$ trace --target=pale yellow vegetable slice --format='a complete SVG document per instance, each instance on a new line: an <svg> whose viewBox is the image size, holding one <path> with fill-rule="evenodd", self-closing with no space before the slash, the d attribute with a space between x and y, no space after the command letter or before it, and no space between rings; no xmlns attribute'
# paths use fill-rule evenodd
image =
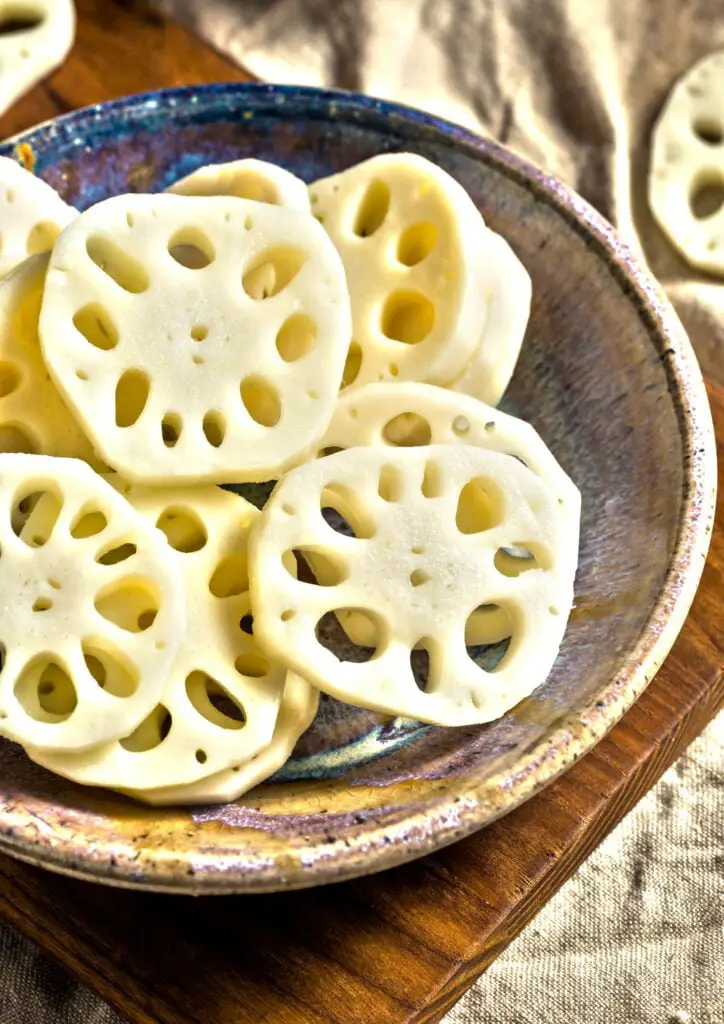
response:
<svg viewBox="0 0 724 1024"><path fill-rule="evenodd" d="M567 518L575 547L578 542L581 501L580 492L531 425L474 399L436 386L404 381L392 389L380 383L342 392L319 454L359 446L453 444L467 444L515 456L531 469L554 491ZM499 642L509 635L509 618L501 609L483 606L471 614L466 627L466 643L470 645ZM340 615L340 621L347 634L358 646L369 647L374 645L374 627L367 617L357 611ZM313 551L307 555L310 567L319 579L324 579L330 570Z"/></svg>
<svg viewBox="0 0 724 1024"><path fill-rule="evenodd" d="M462 373L446 386L453 389L495 406L502 397L512 377L524 339L530 313L532 294L532 282L529 274L507 241L499 234L489 231L486 258L486 272L481 282L487 298L488 312L482 337L477 349Z"/></svg>
<svg viewBox="0 0 724 1024"><path fill-rule="evenodd" d="M0 34L0 114L24 94L63 62L71 47L75 36L75 9L73 0L0 0L0 24L16 21L20 23L16 31Z"/></svg>
<svg viewBox="0 0 724 1024"><path fill-rule="evenodd" d="M445 388L404 381L392 389L376 383L340 394L332 419L320 446L320 453L362 446L404 447L433 445L464 444L515 456L545 482L553 491L569 518L569 528L574 530L577 545L581 502L580 492L531 424L466 395L454 393Z"/></svg>
<svg viewBox="0 0 724 1024"><path fill-rule="evenodd" d="M0 454L0 600L3 609L0 636L3 664L0 673L0 734L29 746L58 751L80 750L130 734L157 704L186 628L180 571L168 554L167 542L111 486L80 460L18 454Z"/></svg>
<svg viewBox="0 0 724 1024"><path fill-rule="evenodd" d="M229 196L281 206L309 213L310 205L307 187L303 181L287 170L275 164L252 158L246 158L226 163L207 165L200 168L173 184L167 191L176 194L199 196Z"/></svg>
<svg viewBox="0 0 724 1024"><path fill-rule="evenodd" d="M649 204L657 222L684 259L693 266L724 277L724 103L724 50L719 50L702 58L676 83L654 127L648 183Z"/></svg>
<svg viewBox="0 0 724 1024"><path fill-rule="evenodd" d="M60 238L51 257L40 321L40 335L45 359L56 384L104 459L128 479L152 485L267 480L304 459L324 432L333 412L350 332L349 302L343 268L331 242L313 218L292 210L235 198L131 195L107 200L82 213Z"/></svg>
<svg viewBox="0 0 724 1024"><path fill-rule="evenodd" d="M21 451L29 453L80 458L99 470L104 464L95 457L92 446L63 401L49 377L41 352L38 336L38 322L48 260L48 256L36 256L27 260L0 282L0 452Z"/></svg>
<svg viewBox="0 0 724 1024"><path fill-rule="evenodd" d="M352 448L293 470L277 486L253 532L250 547L251 592L256 634L272 653L325 692L356 705L450 727L496 719L544 682L556 658L572 603L578 541L554 492L530 469L511 456L466 445L432 446L406 449ZM464 643L467 619L480 605L496 605L510 618L510 642L498 665L487 671L472 659ZM349 608L363 612L376 627L375 651L328 650L325 644L329 617ZM336 570L320 586L291 576L283 566L288 551L318 553ZM355 536L344 536L328 523L321 509L332 508L345 519ZM426 681L420 685L413 666L425 651L430 664Z"/></svg>
<svg viewBox="0 0 724 1024"><path fill-rule="evenodd" d="M353 330L344 383L358 385L375 381L416 380L446 385L462 373L481 343L487 315L487 296L484 288L488 234L483 218L461 185L443 170L422 157L407 153L379 155L310 185L311 208L335 244L345 265L352 303Z"/></svg>
<svg viewBox="0 0 724 1024"><path fill-rule="evenodd" d="M269 746L249 761L213 775L186 786L174 786L156 789L135 790L125 789L126 794L156 806L223 803L236 800L252 788L262 783L283 766L291 755L299 738L313 722L316 715L319 701L319 692L298 675L289 672L273 736Z"/></svg>
<svg viewBox="0 0 724 1024"><path fill-rule="evenodd" d="M0 156L0 277L4 277L29 257L49 251L65 226L77 217L77 211L63 201L54 189L10 158ZM2 39L0 35L0 65L2 61ZM0 70L0 89L2 84L2 70Z"/></svg>
<svg viewBox="0 0 724 1024"><path fill-rule="evenodd" d="M271 663L255 642L248 593L247 542L249 530L259 511L241 497L216 487L156 489L128 485L115 478L113 482L151 527L156 526L165 533L172 549L169 555L181 572L188 627L158 704L131 735L108 744L73 754L28 751L31 757L45 767L78 783L141 790L188 784L256 757L271 742L287 673L280 665Z"/></svg>

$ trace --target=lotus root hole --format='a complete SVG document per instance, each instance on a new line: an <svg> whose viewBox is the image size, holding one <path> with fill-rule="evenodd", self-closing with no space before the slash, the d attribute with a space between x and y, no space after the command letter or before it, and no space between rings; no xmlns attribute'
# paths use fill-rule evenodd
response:
<svg viewBox="0 0 724 1024"><path fill-rule="evenodd" d="M133 633L144 632L153 625L160 606L159 594L151 582L138 577L130 576L114 582L99 591L94 602L96 609L101 616L122 630Z"/></svg>
<svg viewBox="0 0 724 1024"><path fill-rule="evenodd" d="M137 546L131 542L124 542L119 544L115 543L101 550L96 556L95 561L102 565L107 566L119 564L133 557L137 552Z"/></svg>
<svg viewBox="0 0 724 1024"><path fill-rule="evenodd" d="M404 488L404 479L398 468L394 465L386 464L381 467L378 483L378 494L384 501L393 503L401 500Z"/></svg>
<svg viewBox="0 0 724 1024"><path fill-rule="evenodd" d="M45 13L41 10L25 9L23 4L9 4L6 9L0 12L0 36L14 35L31 31L42 25L45 20Z"/></svg>
<svg viewBox="0 0 724 1024"><path fill-rule="evenodd" d="M397 258L400 263L409 267L419 264L431 253L437 243L437 229L434 224L427 222L420 222L409 227L403 232L398 241L397 252Z"/></svg>
<svg viewBox="0 0 724 1024"><path fill-rule="evenodd" d="M250 417L259 425L269 428L276 426L281 418L281 402L275 387L265 378L256 375L245 378L241 383L240 388L241 400Z"/></svg>
<svg viewBox="0 0 724 1024"><path fill-rule="evenodd" d="M156 522L156 527L164 533L170 546L181 553L195 553L204 547L208 538L207 530L199 516L191 508L183 506L168 506L159 516Z"/></svg>
<svg viewBox="0 0 724 1024"><path fill-rule="evenodd" d="M360 345L356 342L352 341L348 350L343 371L341 386L346 387L352 384L356 379L360 372L362 364L362 350Z"/></svg>
<svg viewBox="0 0 724 1024"><path fill-rule="evenodd" d="M85 539L99 534L105 530L108 525L108 519L105 513L95 505L87 504L82 507L72 521L70 529L71 536L75 539Z"/></svg>
<svg viewBox="0 0 724 1024"><path fill-rule="evenodd" d="M385 645L386 631L383 621L377 614L367 609L351 607L343 607L325 613L318 621L314 630L318 643L336 657L340 662L363 663L368 662L377 655ZM354 616L356 624L354 635L364 639L364 644L359 644L352 641L339 622Z"/></svg>
<svg viewBox="0 0 724 1024"><path fill-rule="evenodd" d="M373 179L368 185L357 211L353 226L354 234L361 238L371 237L383 224L388 214L390 203L390 191L388 185L380 179Z"/></svg>
<svg viewBox="0 0 724 1024"><path fill-rule="evenodd" d="M720 119L709 117L699 117L693 123L692 128L695 135L702 141L710 145L718 145L722 143L724 136L724 127Z"/></svg>
<svg viewBox="0 0 724 1024"><path fill-rule="evenodd" d="M202 424L203 433L210 446L214 448L219 448L222 444L226 435L226 419L220 411L212 410L205 414Z"/></svg>
<svg viewBox="0 0 724 1024"><path fill-rule="evenodd" d="M548 567L550 561L539 553L535 555L528 544L516 544L505 548L501 547L496 552L494 559L495 568L503 575L512 578L517 577L524 573L529 571Z"/></svg>
<svg viewBox="0 0 724 1024"><path fill-rule="evenodd" d="M215 261L216 255L215 247L206 233L197 227L185 227L177 231L168 242L168 253L174 261L185 269L194 270L203 270Z"/></svg>
<svg viewBox="0 0 724 1024"><path fill-rule="evenodd" d="M260 301L274 297L290 284L300 271L307 259L306 253L301 249L291 246L279 246L267 250L255 257L245 269L242 278L242 286L246 294L252 299Z"/></svg>
<svg viewBox="0 0 724 1024"><path fill-rule="evenodd" d="M362 540L372 538L376 532L376 525L371 513L363 503L359 501L353 490L343 484L331 482L326 484L320 498L320 510L325 521L332 530L345 536Z"/></svg>
<svg viewBox="0 0 724 1024"><path fill-rule="evenodd" d="M200 715L212 724L227 730L240 730L247 720L243 708L217 680L202 670L195 670L187 675L185 683L186 694L191 704Z"/></svg>
<svg viewBox="0 0 724 1024"><path fill-rule="evenodd" d="M102 235L90 236L86 243L87 253L93 263L122 289L133 294L140 294L146 291L151 283L147 272L141 263L131 256L114 242Z"/></svg>
<svg viewBox="0 0 724 1024"><path fill-rule="evenodd" d="M161 435L164 446L168 448L174 448L179 441L183 430L183 421L180 415L175 412L167 412L164 416L161 422Z"/></svg>
<svg viewBox="0 0 724 1024"><path fill-rule="evenodd" d="M421 492L424 497L432 499L441 497L444 491L444 484L441 466L437 462L430 460L425 465L421 487Z"/></svg>
<svg viewBox="0 0 724 1024"><path fill-rule="evenodd" d="M253 678L262 678L270 673L271 667L269 661L261 655L255 652L246 652L237 656L234 665L236 671L241 675Z"/></svg>
<svg viewBox="0 0 724 1024"><path fill-rule="evenodd" d="M115 398L115 417L116 425L121 428L127 428L133 426L140 418L146 405L150 390L150 380L148 374L139 369L131 369L124 372L116 385Z"/></svg>
<svg viewBox="0 0 724 1024"><path fill-rule="evenodd" d="M415 412L399 413L387 422L382 430L382 440L389 445L404 447L421 446L430 445L432 437L432 429L427 419Z"/></svg>
<svg viewBox="0 0 724 1024"><path fill-rule="evenodd" d="M317 336L317 326L314 320L305 314L295 313L285 320L276 336L276 346L280 356L286 362L295 362L307 355L314 347Z"/></svg>
<svg viewBox="0 0 724 1024"><path fill-rule="evenodd" d="M689 198L691 210L696 219L707 219L715 215L720 209L724 201L724 178L719 172L708 172L697 175L694 179Z"/></svg>
<svg viewBox="0 0 724 1024"><path fill-rule="evenodd" d="M82 643L82 652L87 669L100 688L110 695L122 699L129 698L136 693L140 680L138 670L122 651L106 640L94 638L83 638Z"/></svg>
<svg viewBox="0 0 724 1024"><path fill-rule="evenodd" d="M76 312L73 318L73 324L90 345L105 352L114 349L118 343L119 333L106 308L97 302L85 306Z"/></svg>
<svg viewBox="0 0 724 1024"><path fill-rule="evenodd" d="M422 293L403 290L392 293L387 299L382 309L381 324L382 333L389 339L410 345L419 344L431 333L435 322L435 309L431 301Z"/></svg>
<svg viewBox="0 0 724 1024"><path fill-rule="evenodd" d="M478 667L488 672L499 671L505 666L515 632L514 617L509 610L495 603L481 604L469 614L465 624L465 642L468 655ZM473 696L475 707L479 706Z"/></svg>
<svg viewBox="0 0 724 1024"><path fill-rule="evenodd" d="M243 594L247 592L249 588L248 562L246 552L239 551L224 556L216 567L209 582L209 590L213 596L222 599Z"/></svg>
<svg viewBox="0 0 724 1024"><path fill-rule="evenodd" d="M63 499L59 491L47 489L27 491L15 500L11 514L11 523L13 530L27 546L34 548L42 547L50 540L63 508Z"/></svg>
<svg viewBox="0 0 724 1024"><path fill-rule="evenodd" d="M14 363L7 361L2 361L0 364L0 398L6 397L14 392L19 386L22 379L22 375L19 367Z"/></svg>
<svg viewBox="0 0 724 1024"><path fill-rule="evenodd" d="M40 655L29 662L21 672L14 686L14 694L26 713L37 722L56 724L66 721L73 713L77 707L78 699L75 686L66 670L46 655Z"/></svg>
<svg viewBox="0 0 724 1024"><path fill-rule="evenodd" d="M158 704L129 736L119 741L121 746L129 752L142 753L158 747L166 738L170 732L173 724L171 714L165 706Z"/></svg>
<svg viewBox="0 0 724 1024"><path fill-rule="evenodd" d="M505 513L505 504L503 495L497 485L486 479L476 479L468 482L460 491L456 513L456 524L459 531L465 535L480 533L491 529L503 523Z"/></svg>
<svg viewBox="0 0 724 1024"><path fill-rule="evenodd" d="M324 587L331 587L339 585L347 579L349 571L346 561L337 553L321 548L302 547L285 553L282 559L282 563L290 575L298 577L300 581Z"/></svg>

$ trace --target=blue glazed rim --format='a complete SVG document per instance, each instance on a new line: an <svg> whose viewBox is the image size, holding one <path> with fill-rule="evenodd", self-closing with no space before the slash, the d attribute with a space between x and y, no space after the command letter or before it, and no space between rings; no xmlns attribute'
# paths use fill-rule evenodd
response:
<svg viewBox="0 0 724 1024"><path fill-rule="evenodd" d="M543 738L519 752L518 762L504 776L486 777L471 774L436 799L391 824L374 827L348 841L306 847L303 860L288 857L283 874L261 854L225 862L223 870L198 873L182 882L165 868L162 857L146 862L142 876L133 863L110 862L94 850L39 847L34 838L11 833L0 824L0 849L24 859L79 876L132 887L203 892L260 891L314 885L387 868L445 846L500 817L540 790L596 744L630 707L656 673L684 624L701 576L713 523L716 492L716 456L712 421L702 377L691 344L662 290L600 214L564 184L497 144L435 116L399 104L336 90L244 83L225 83L160 90L99 104L51 120L2 143L0 153L12 156L22 142L32 146L40 176L56 160L59 149L88 145L91 139L129 134L141 127L152 130L155 124L219 122L220 107L236 118L250 118L288 106L301 107L307 117L381 128L394 140L397 125L409 127L399 135L402 144L410 126L430 135L437 144L469 153L528 191L562 217L606 265L626 300L633 304L662 363L679 426L684 460L684 482L678 529L669 568L647 625L628 661L584 712L564 714ZM116 113L125 122L112 124Z"/></svg>

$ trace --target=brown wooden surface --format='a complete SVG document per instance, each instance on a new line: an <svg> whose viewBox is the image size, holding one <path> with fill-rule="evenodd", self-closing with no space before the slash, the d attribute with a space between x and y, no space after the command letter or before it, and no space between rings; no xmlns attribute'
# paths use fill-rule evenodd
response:
<svg viewBox="0 0 724 1024"><path fill-rule="evenodd" d="M193 899L109 890L49 874L0 857L0 913L133 1021L144 1024L417 1024L437 1021L582 862L724 703L724 480L720 477L720 503L710 557L692 613L669 659L638 703L595 750L539 796L488 829L434 856L381 875L324 889L274 896ZM244 80L244 73L134 0L78 0L80 21L76 46L66 66L7 113L0 126L2 136L71 108L147 88L207 80ZM712 401L724 465L724 390L712 390Z"/></svg>

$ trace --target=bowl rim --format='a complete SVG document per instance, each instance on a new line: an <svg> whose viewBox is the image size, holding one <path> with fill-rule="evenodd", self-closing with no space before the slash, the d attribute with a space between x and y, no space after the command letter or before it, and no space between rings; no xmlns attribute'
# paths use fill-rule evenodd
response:
<svg viewBox="0 0 724 1024"><path fill-rule="evenodd" d="M70 875L124 887L188 893L264 892L304 887L343 880L389 868L446 846L492 822L534 795L595 745L616 724L653 678L682 628L698 586L710 540L716 500L716 444L706 389L691 343L662 288L600 213L571 189L527 160L463 127L405 105L341 90L249 83L216 83L155 90L85 107L45 122L5 140L0 151L8 156L46 132L82 141L83 128L116 113L143 115L144 110L203 106L204 100L247 102L260 111L289 101L307 106L325 102L336 119L379 113L439 132L452 148L462 148L547 204L594 250L636 310L663 365L682 443L683 487L677 530L669 566L657 599L629 659L583 713L563 712L542 737L517 752L516 763L499 773L484 777L473 770L441 795L433 795L399 820L330 843L323 835L303 848L289 847L281 859L249 843L247 828L244 849L215 850L179 868L179 858L166 856L157 844L143 851L141 871L138 853L119 856L117 835L91 849L66 834L50 840L21 832L6 821L7 801L0 798L0 852Z"/></svg>

